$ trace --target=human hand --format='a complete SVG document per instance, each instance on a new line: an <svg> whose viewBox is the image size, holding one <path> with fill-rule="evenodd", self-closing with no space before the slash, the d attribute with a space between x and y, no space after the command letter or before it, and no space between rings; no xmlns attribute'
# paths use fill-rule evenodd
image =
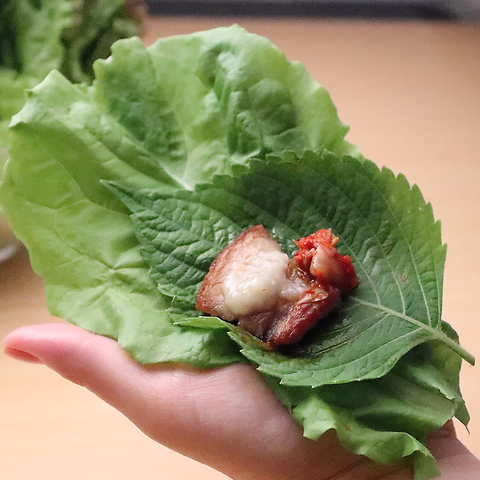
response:
<svg viewBox="0 0 480 480"><path fill-rule="evenodd" d="M333 430L313 442L303 437L301 428L291 417L255 370L250 365L238 364L205 372L185 365L164 364L143 366L134 361L115 341L67 324L45 324L20 328L9 334L4 341L4 352L15 358L44 364L72 382L84 386L124 414L146 434L157 442L216 469L237 480L412 480L412 472L408 465L383 466L348 451L340 445ZM448 425L431 436L428 447L436 457L444 480L472 480L480 478L480 462L457 440L452 425Z"/></svg>

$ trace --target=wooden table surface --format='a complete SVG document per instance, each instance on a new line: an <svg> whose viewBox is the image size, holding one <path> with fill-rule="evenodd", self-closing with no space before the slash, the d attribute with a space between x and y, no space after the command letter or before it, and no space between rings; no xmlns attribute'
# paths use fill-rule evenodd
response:
<svg viewBox="0 0 480 480"><path fill-rule="evenodd" d="M396 172L403 172L412 183L417 183L442 223L443 236L448 248L444 295L444 319L454 325L465 348L480 359L480 298L478 279L480 267L480 144L480 25L435 23L389 23L385 22L259 19L155 18L147 22L144 42L150 43L159 37L237 23L256 33L267 36L283 50L291 60L300 60L306 65L312 76L329 90L344 122L351 126L349 139L360 146L363 153L378 164L387 166ZM84 480L130 480L134 478L181 480L221 480L223 475L168 450L149 440L117 412L87 391L64 380L43 366L22 363L0 355L0 476L9 480ZM42 281L31 272L26 252L21 250L16 256L0 265L0 337L20 325L52 321L44 304ZM469 434L458 426L459 438L480 457L480 368L465 366L462 372L462 387L472 418Z"/></svg>

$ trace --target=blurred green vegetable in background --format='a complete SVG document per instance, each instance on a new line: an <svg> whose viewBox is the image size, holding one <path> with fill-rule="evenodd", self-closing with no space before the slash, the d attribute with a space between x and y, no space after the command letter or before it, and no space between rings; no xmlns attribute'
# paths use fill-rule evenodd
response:
<svg viewBox="0 0 480 480"><path fill-rule="evenodd" d="M3 0L0 4L0 163L6 159L7 132L10 118L22 108L25 99L24 91L40 82L53 69L58 70L74 83L90 82L93 77L92 63L98 58L107 58L110 54L110 47L117 39L130 37L138 33L142 15L144 11L141 2L129 0Z"/></svg>
<svg viewBox="0 0 480 480"><path fill-rule="evenodd" d="M116 40L137 35L146 10L141 0L3 0L0 4L0 177L8 155L8 129L11 117L20 111L25 102L25 91L40 83L51 70L57 69L73 83L89 83L93 78L92 63L99 58L107 58L110 54L110 47ZM4 220L0 217L0 261L3 256L4 249L10 246L13 238Z"/></svg>

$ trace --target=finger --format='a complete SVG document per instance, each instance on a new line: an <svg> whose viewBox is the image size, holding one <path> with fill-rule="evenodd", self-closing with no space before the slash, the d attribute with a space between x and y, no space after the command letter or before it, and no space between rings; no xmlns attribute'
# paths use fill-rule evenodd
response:
<svg viewBox="0 0 480 480"><path fill-rule="evenodd" d="M439 430L430 434L427 443L429 449L435 457L442 472L442 478L462 478L462 480L473 480L479 478L480 462L458 439L453 421L449 421Z"/></svg>
<svg viewBox="0 0 480 480"><path fill-rule="evenodd" d="M122 412L149 436L175 450L220 470L233 478L252 479L328 479L342 471L358 471L352 478L379 478L378 474L372 475L370 463L345 450L331 431L314 442L303 437L301 430L253 368L239 364L224 368L204 371L181 365L140 366L111 339L90 333L73 325L49 324L21 328L8 335L4 342L5 352L18 358L40 361L69 380L86 387Z"/></svg>

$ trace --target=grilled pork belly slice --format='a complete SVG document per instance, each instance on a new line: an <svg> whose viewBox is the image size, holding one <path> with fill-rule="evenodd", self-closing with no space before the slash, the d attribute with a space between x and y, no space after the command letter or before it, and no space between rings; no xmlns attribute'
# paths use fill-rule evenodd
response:
<svg viewBox="0 0 480 480"><path fill-rule="evenodd" d="M271 348L295 343L321 319L330 313L340 302L342 293L348 293L359 284L350 257L338 253L335 246L339 238L332 235L330 230L321 230L296 242L299 248L293 260L282 252L278 243L262 225L256 225L245 231L231 243L217 256L203 282L197 295L196 308L203 312L236 324L264 342Z"/></svg>

